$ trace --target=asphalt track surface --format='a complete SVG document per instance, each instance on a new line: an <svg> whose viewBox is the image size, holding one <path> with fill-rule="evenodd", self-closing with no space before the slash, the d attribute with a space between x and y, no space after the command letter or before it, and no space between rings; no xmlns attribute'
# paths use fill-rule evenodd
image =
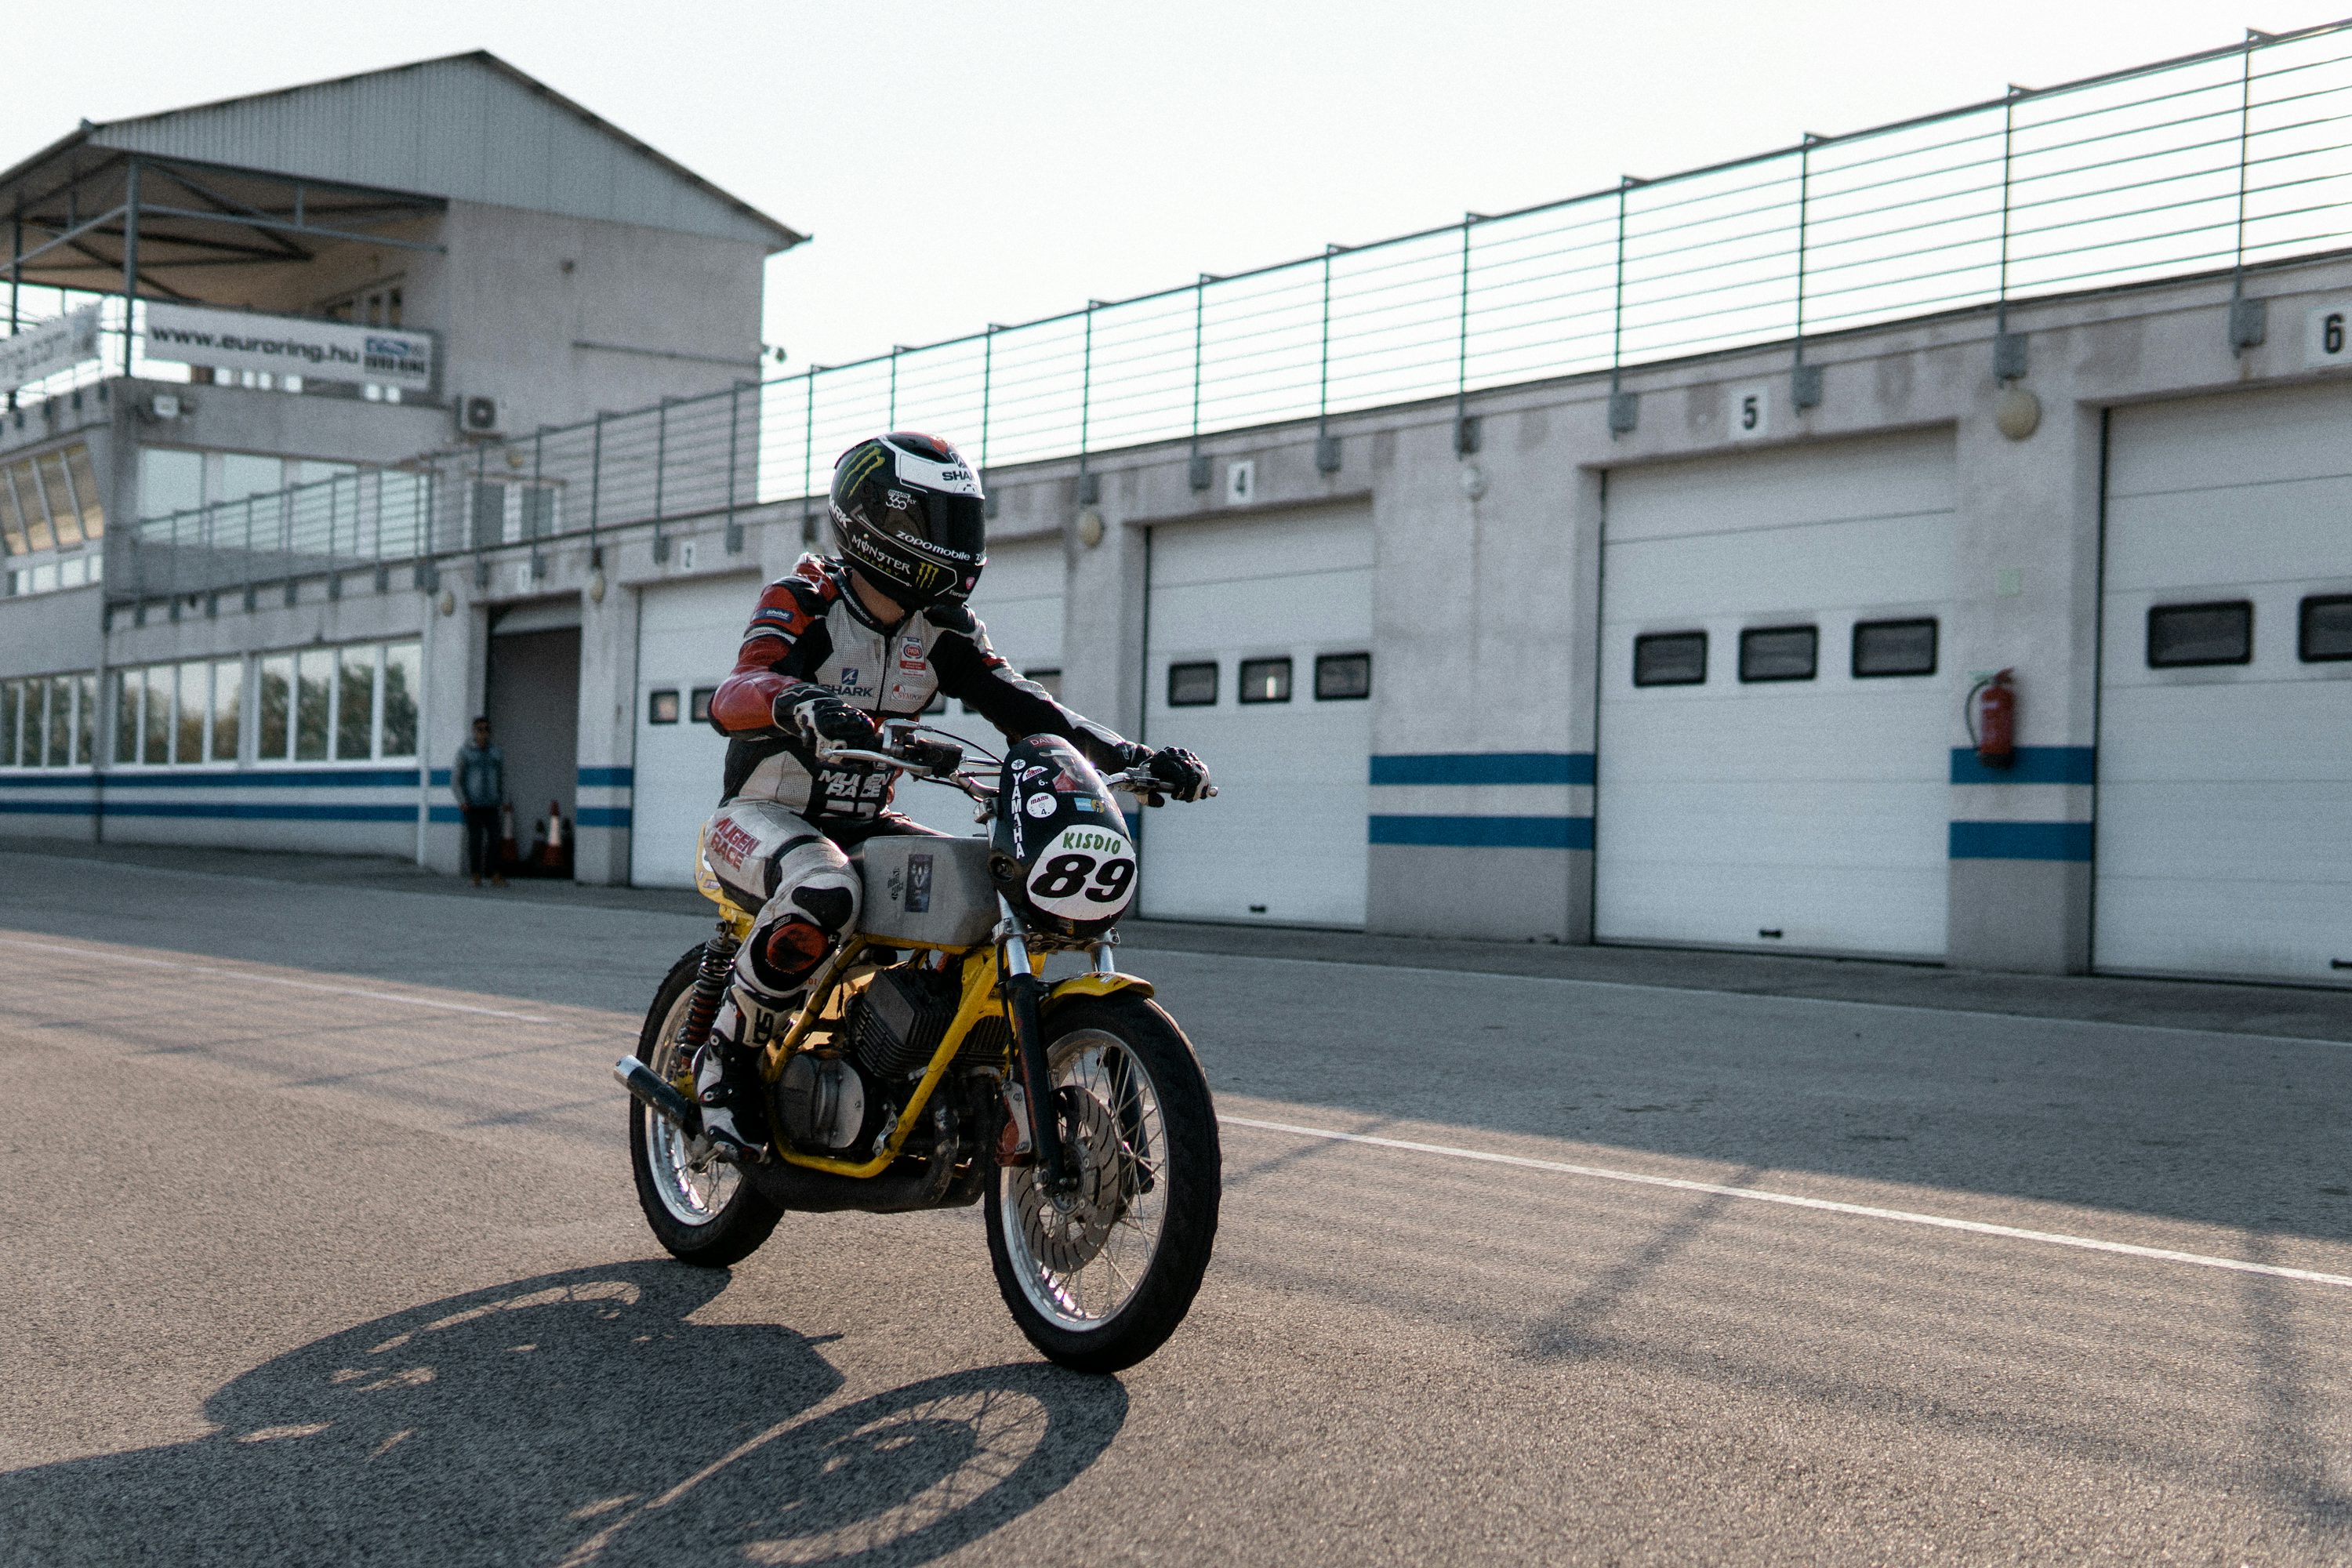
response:
<svg viewBox="0 0 2352 1568"><path fill-rule="evenodd" d="M795 1216L731 1275L688 1270L659 1255L635 1210L609 1062L634 1040L643 998L704 924L676 900L478 894L413 877L231 872L0 850L0 1563L1827 1563L1949 1562L2319 1563L2352 1561L2352 999L2093 982L1885 999L1931 982L1871 969L1832 997L1801 964L1700 988L1706 958L1652 957L1653 982L1477 972L1475 950L1387 943L1376 963L1329 962L1346 942L1136 930L1126 956L1196 1040L1224 1116L1225 1200L1215 1262L1191 1321L1157 1357L1115 1380L1064 1374L1032 1353L995 1297L977 1214Z"/></svg>

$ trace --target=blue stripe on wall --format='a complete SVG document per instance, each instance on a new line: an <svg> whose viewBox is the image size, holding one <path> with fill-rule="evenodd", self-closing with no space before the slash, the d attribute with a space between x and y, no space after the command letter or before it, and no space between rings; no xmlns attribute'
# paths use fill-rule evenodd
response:
<svg viewBox="0 0 2352 1568"><path fill-rule="evenodd" d="M577 774L577 784L581 787L634 787L634 768L627 766L579 767Z"/></svg>
<svg viewBox="0 0 2352 1568"><path fill-rule="evenodd" d="M435 824L460 824L463 820L462 809L457 806L435 805L428 808L428 822Z"/></svg>
<svg viewBox="0 0 2352 1568"><path fill-rule="evenodd" d="M446 768L432 768L429 773L429 784L435 788L446 788L450 786L452 780L452 770Z"/></svg>
<svg viewBox="0 0 2352 1568"><path fill-rule="evenodd" d="M1951 749L1950 783L1957 784L2095 784L2096 748L2089 746L2038 746L2016 748L2014 764L2008 768L1990 768L1979 763L1972 748L1958 747Z"/></svg>
<svg viewBox="0 0 2352 1568"><path fill-rule="evenodd" d="M1594 781L1594 754L1590 752L1451 752L1373 755L1370 761L1370 783L1374 785L1450 784L1509 784L1591 785Z"/></svg>
<svg viewBox="0 0 2352 1568"><path fill-rule="evenodd" d="M105 776L109 792L154 788L186 789L331 788L417 788L419 780L418 770L411 768L208 771L192 769L184 772L110 773Z"/></svg>
<svg viewBox="0 0 2352 1568"><path fill-rule="evenodd" d="M323 805L242 802L123 802L110 798L104 808L108 817L137 817L294 821L373 822L415 822L415 805Z"/></svg>
<svg viewBox="0 0 2352 1568"><path fill-rule="evenodd" d="M2094 826L2087 822L2033 822L1955 821L1949 824L1948 856L1952 858L2090 862L2093 858Z"/></svg>
<svg viewBox="0 0 2352 1568"><path fill-rule="evenodd" d="M0 814L17 815L36 815L82 816L94 815L97 808L94 801L29 800L20 801L0 800Z"/></svg>
<svg viewBox="0 0 2352 1568"><path fill-rule="evenodd" d="M582 805L575 809L575 826L581 828L629 828L632 824L632 813L629 807L604 807Z"/></svg>
<svg viewBox="0 0 2352 1568"><path fill-rule="evenodd" d="M1591 849L1593 843L1593 819L1588 816L1430 816L1373 815L1369 819L1369 839L1371 844L1461 847L1525 847L1556 849Z"/></svg>
<svg viewBox="0 0 2352 1568"><path fill-rule="evenodd" d="M34 789L93 788L97 776L87 770L79 772L59 772L47 774L34 773L0 775L0 789L30 788Z"/></svg>

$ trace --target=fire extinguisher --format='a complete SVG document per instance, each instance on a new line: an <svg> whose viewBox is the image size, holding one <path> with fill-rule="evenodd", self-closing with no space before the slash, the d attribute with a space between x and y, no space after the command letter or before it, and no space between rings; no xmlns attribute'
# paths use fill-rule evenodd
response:
<svg viewBox="0 0 2352 1568"><path fill-rule="evenodd" d="M551 800L546 833L546 847L543 853L542 864L549 869L559 869L563 862L564 825L560 800Z"/></svg>
<svg viewBox="0 0 2352 1568"><path fill-rule="evenodd" d="M2013 669L2003 668L1975 682L1964 701L1964 718L1980 765L2006 769L2013 764L2015 752L2016 694L2012 682Z"/></svg>

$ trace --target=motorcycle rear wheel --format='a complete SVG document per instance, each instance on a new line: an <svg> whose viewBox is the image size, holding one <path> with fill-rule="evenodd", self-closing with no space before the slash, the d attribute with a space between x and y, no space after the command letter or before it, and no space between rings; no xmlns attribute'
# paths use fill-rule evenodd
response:
<svg viewBox="0 0 2352 1568"><path fill-rule="evenodd" d="M1138 1363L1160 1347L1186 1317L1213 1251L1221 1191L1221 1154L1213 1100L1191 1045L1168 1014L1148 1000L1129 994L1076 998L1051 1010L1044 1019L1052 1078L1076 1134L1066 1144L1081 1175L1076 1193L1058 1201L1047 1193L1036 1166L1001 1168L986 1190L986 1226L992 1262L1003 1299L1024 1333L1050 1360L1077 1371L1107 1374Z"/></svg>
<svg viewBox="0 0 2352 1568"><path fill-rule="evenodd" d="M631 1161L639 1201L649 1226L664 1247L683 1262L706 1267L728 1267L755 1251L775 1228L782 1211L756 1190L736 1167L711 1160L697 1167L684 1131L634 1097L629 1102ZM637 1056L666 1081L677 1082L684 1068L677 1038L703 953L699 946L688 952L663 979L641 1032Z"/></svg>

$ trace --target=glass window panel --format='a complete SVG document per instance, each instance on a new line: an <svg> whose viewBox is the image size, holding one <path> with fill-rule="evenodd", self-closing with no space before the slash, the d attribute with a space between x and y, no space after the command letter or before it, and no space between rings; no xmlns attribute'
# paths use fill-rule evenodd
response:
<svg viewBox="0 0 2352 1568"><path fill-rule="evenodd" d="M150 447L140 452L140 512L145 518L167 517L174 512L195 510L203 505L203 455L198 452Z"/></svg>
<svg viewBox="0 0 2352 1568"><path fill-rule="evenodd" d="M118 669L114 674L113 696L115 724L113 761L118 763L132 763L138 761L140 736L140 705L144 681L137 670Z"/></svg>
<svg viewBox="0 0 2352 1568"><path fill-rule="evenodd" d="M56 542L61 546L77 545L82 542L79 504L71 489L61 452L38 453L34 459L37 473L47 507Z"/></svg>
<svg viewBox="0 0 2352 1568"><path fill-rule="evenodd" d="M242 704L244 665L242 658L218 660L212 667L212 726L207 756L214 762L234 762L238 758Z"/></svg>
<svg viewBox="0 0 2352 1568"><path fill-rule="evenodd" d="M2352 595L2308 597L2301 603L2298 657L2305 662L2352 660Z"/></svg>
<svg viewBox="0 0 2352 1568"><path fill-rule="evenodd" d="M670 725L679 722L681 710L680 693L676 688L652 690L649 695L647 722L654 725Z"/></svg>
<svg viewBox="0 0 2352 1568"><path fill-rule="evenodd" d="M1814 679L1817 667L1818 630L1812 626L1748 629L1741 633L1739 655L1739 679L1744 682Z"/></svg>
<svg viewBox="0 0 2352 1568"><path fill-rule="evenodd" d="M1707 636L1704 631L1641 635L1634 639L1633 684L1640 687L1703 684L1706 679Z"/></svg>
<svg viewBox="0 0 2352 1568"><path fill-rule="evenodd" d="M374 692L377 647L372 645L343 648L340 651L334 750L337 760L361 760L372 757L374 723Z"/></svg>
<svg viewBox="0 0 2352 1568"><path fill-rule="evenodd" d="M332 684L335 657L331 649L308 649L297 656L295 710L295 758L303 761L327 760L330 749Z"/></svg>
<svg viewBox="0 0 2352 1568"><path fill-rule="evenodd" d="M79 502L82 529L86 540L95 541L104 537L105 517L89 449L86 445L77 444L67 449L65 460Z"/></svg>
<svg viewBox="0 0 2352 1568"><path fill-rule="evenodd" d="M173 690L174 669L172 666L152 666L141 672L144 684L142 761L152 765L168 763L173 713Z"/></svg>
<svg viewBox="0 0 2352 1568"><path fill-rule="evenodd" d="M1286 657L1243 660L1241 664L1237 687L1238 700L1244 703L1286 702L1291 699L1292 659Z"/></svg>
<svg viewBox="0 0 2352 1568"><path fill-rule="evenodd" d="M59 586L68 588L81 585L87 582L89 559L86 555L75 555L59 562Z"/></svg>
<svg viewBox="0 0 2352 1568"><path fill-rule="evenodd" d="M55 548L56 539L49 523L47 510L33 461L28 459L8 466L7 475L26 526L28 549L35 552Z"/></svg>
<svg viewBox="0 0 2352 1568"><path fill-rule="evenodd" d="M275 655L261 658L257 681L257 758L265 760L285 760L289 755L292 731L291 702L294 663L291 655Z"/></svg>
<svg viewBox="0 0 2352 1568"><path fill-rule="evenodd" d="M94 672L74 677L76 704L74 761L77 765L90 765L94 759L97 714L97 678Z"/></svg>
<svg viewBox="0 0 2352 1568"><path fill-rule="evenodd" d="M17 745L21 700L21 688L19 683L12 681L0 681L0 767L12 767L17 764Z"/></svg>
<svg viewBox="0 0 2352 1568"><path fill-rule="evenodd" d="M421 552L425 488L423 477L412 472L388 469L382 472L379 502L379 547L383 554L392 558Z"/></svg>
<svg viewBox="0 0 2352 1568"><path fill-rule="evenodd" d="M209 663L193 660L179 667L174 761L184 764L203 762L205 754L205 741L210 723L211 679Z"/></svg>
<svg viewBox="0 0 2352 1568"><path fill-rule="evenodd" d="M22 738L19 764L26 768L42 766L45 732L45 709L47 683L37 679L23 682L21 727Z"/></svg>
<svg viewBox="0 0 2352 1568"><path fill-rule="evenodd" d="M28 549L24 521L17 509L13 485L8 481L6 466L0 464L0 553L21 554Z"/></svg>
<svg viewBox="0 0 2352 1568"><path fill-rule="evenodd" d="M1167 703L1170 707L1213 706L1217 700L1219 666L1214 661L1171 664L1168 672Z"/></svg>
<svg viewBox="0 0 2352 1568"><path fill-rule="evenodd" d="M31 593L44 593L57 590L60 586L58 567L56 562L47 562L36 566L26 575L29 578Z"/></svg>
<svg viewBox="0 0 2352 1568"><path fill-rule="evenodd" d="M70 679L58 676L48 680L47 727L47 766L60 767L68 765L70 758L72 691Z"/></svg>
<svg viewBox="0 0 2352 1568"><path fill-rule="evenodd" d="M234 453L223 455L221 462L222 499L231 500L278 491L286 488L285 463L278 458Z"/></svg>
<svg viewBox="0 0 2352 1568"><path fill-rule="evenodd" d="M1370 657L1369 652L1318 656L1315 671L1315 696L1318 700L1352 700L1368 699L1370 693Z"/></svg>
<svg viewBox="0 0 2352 1568"><path fill-rule="evenodd" d="M529 538L551 537L557 532L556 489L551 486L536 485L524 487L522 496L522 524L524 535Z"/></svg>
<svg viewBox="0 0 2352 1568"><path fill-rule="evenodd" d="M421 691L421 644L415 642L391 644L384 648L381 754L385 758L413 758L417 754L419 695Z"/></svg>
<svg viewBox="0 0 2352 1568"><path fill-rule="evenodd" d="M715 695L715 688L696 688L691 689L688 707L688 716L691 721L698 724L709 723L710 704Z"/></svg>
<svg viewBox="0 0 2352 1568"><path fill-rule="evenodd" d="M2233 601L2158 606L2149 609L2147 661L2151 668L2242 664L2251 662L2252 607L2249 601Z"/></svg>
<svg viewBox="0 0 2352 1568"><path fill-rule="evenodd" d="M1935 674L1937 667L1938 622L1931 618L1856 623L1853 632L1852 675L1858 679Z"/></svg>

